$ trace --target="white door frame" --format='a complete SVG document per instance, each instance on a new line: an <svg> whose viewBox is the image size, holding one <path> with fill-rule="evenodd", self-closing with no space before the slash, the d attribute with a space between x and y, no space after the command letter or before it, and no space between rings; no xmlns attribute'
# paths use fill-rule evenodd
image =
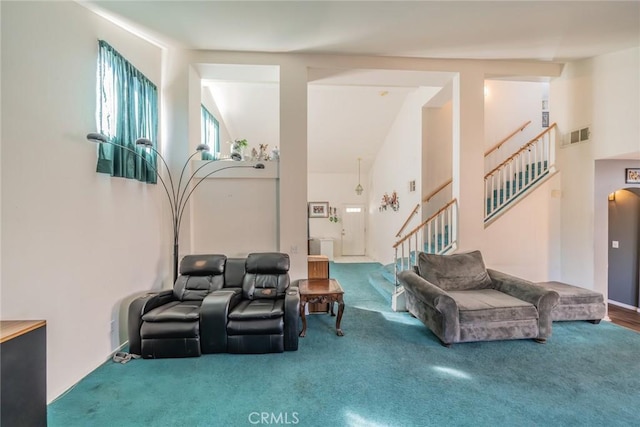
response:
<svg viewBox="0 0 640 427"><path fill-rule="evenodd" d="M345 203L343 206L342 222L341 241L342 256L366 256L366 207L364 204L350 203ZM348 230L344 227L348 227L353 224L351 221L347 221L347 215L359 214L361 217L362 228L358 230ZM361 242L356 242L353 247L352 253L345 253L345 247L344 236L349 233L357 239L361 237ZM360 209L360 213L349 213L348 210L353 208ZM362 248L361 253L354 253L356 252L360 252L359 247Z"/></svg>

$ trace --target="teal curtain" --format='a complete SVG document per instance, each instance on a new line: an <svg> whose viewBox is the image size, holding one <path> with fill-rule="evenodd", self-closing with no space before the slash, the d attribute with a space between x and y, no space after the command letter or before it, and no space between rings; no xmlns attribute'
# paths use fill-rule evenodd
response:
<svg viewBox="0 0 640 427"><path fill-rule="evenodd" d="M219 132L219 123L213 115L208 111L204 105L201 105L201 143L208 145L210 148L209 152L202 151L202 160L215 160L214 153L220 153Z"/></svg>
<svg viewBox="0 0 640 427"><path fill-rule="evenodd" d="M99 39L99 47L97 89L97 130L104 135L114 144L99 144L97 172L110 174L111 176L135 179L149 183L156 183L157 155L153 150L137 147L134 142L139 138L146 138L153 142L156 149L158 121L158 98L156 86L106 42Z"/></svg>

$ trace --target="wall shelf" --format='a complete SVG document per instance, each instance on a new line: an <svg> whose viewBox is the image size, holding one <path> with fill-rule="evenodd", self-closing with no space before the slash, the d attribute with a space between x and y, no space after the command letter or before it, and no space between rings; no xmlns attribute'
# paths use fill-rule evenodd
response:
<svg viewBox="0 0 640 427"><path fill-rule="evenodd" d="M216 170L231 166L253 166L259 163L264 164L265 169L238 168L226 169L208 176L207 179L236 178L267 179L279 179L279 161L245 161L223 160L210 162L203 160L194 160L192 163L192 170L196 170L201 167L203 167L194 175L198 178L202 178Z"/></svg>

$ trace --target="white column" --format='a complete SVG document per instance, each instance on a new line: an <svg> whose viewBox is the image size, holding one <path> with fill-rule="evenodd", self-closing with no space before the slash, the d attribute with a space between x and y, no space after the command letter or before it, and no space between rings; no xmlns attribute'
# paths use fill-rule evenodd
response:
<svg viewBox="0 0 640 427"><path fill-rule="evenodd" d="M484 230L484 211L486 203L484 193L484 74L478 70L462 71L454 80L453 91L453 162L452 166L453 174L453 197L458 199L458 251L465 251L477 249L482 249Z"/></svg>
<svg viewBox="0 0 640 427"><path fill-rule="evenodd" d="M307 117L307 67L293 59L282 63L280 70L280 160L279 201L279 247L281 251L289 254L291 259L290 276L292 280L307 277Z"/></svg>
<svg viewBox="0 0 640 427"><path fill-rule="evenodd" d="M177 180L189 150L189 122L190 68L188 58L184 51L177 49L168 49L163 54L163 67L160 102L161 104L159 121L160 125L159 134L160 143L158 149L167 162L174 180ZM171 222L171 210L166 199L162 210L165 216L163 223L163 242L166 242L166 258L160 262L165 287L172 287L173 239L173 230ZM191 253L190 234L190 215L185 215L180 234L180 244L179 259L186 254ZM158 164L159 170L164 170L164 165ZM169 185L167 176L164 181Z"/></svg>

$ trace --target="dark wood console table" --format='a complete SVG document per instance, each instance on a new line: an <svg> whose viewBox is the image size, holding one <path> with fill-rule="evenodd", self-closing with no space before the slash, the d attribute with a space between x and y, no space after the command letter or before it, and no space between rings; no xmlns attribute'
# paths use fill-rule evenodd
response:
<svg viewBox="0 0 640 427"><path fill-rule="evenodd" d="M344 292L337 280L333 279L308 279L299 281L300 301L300 315L302 320L303 328L299 335L301 337L305 337L307 324L306 319L305 308L308 303L328 303L331 307L331 315L334 315L333 306L334 301L338 303L338 310L336 322L336 332L338 336L344 336L343 332L340 326L344 310L344 303L343 298Z"/></svg>
<svg viewBox="0 0 640 427"><path fill-rule="evenodd" d="M46 387L46 322L43 320L25 321L0 321L0 356L2 361L0 371L0 393L1 397L0 412L0 426L47 426Z"/></svg>

